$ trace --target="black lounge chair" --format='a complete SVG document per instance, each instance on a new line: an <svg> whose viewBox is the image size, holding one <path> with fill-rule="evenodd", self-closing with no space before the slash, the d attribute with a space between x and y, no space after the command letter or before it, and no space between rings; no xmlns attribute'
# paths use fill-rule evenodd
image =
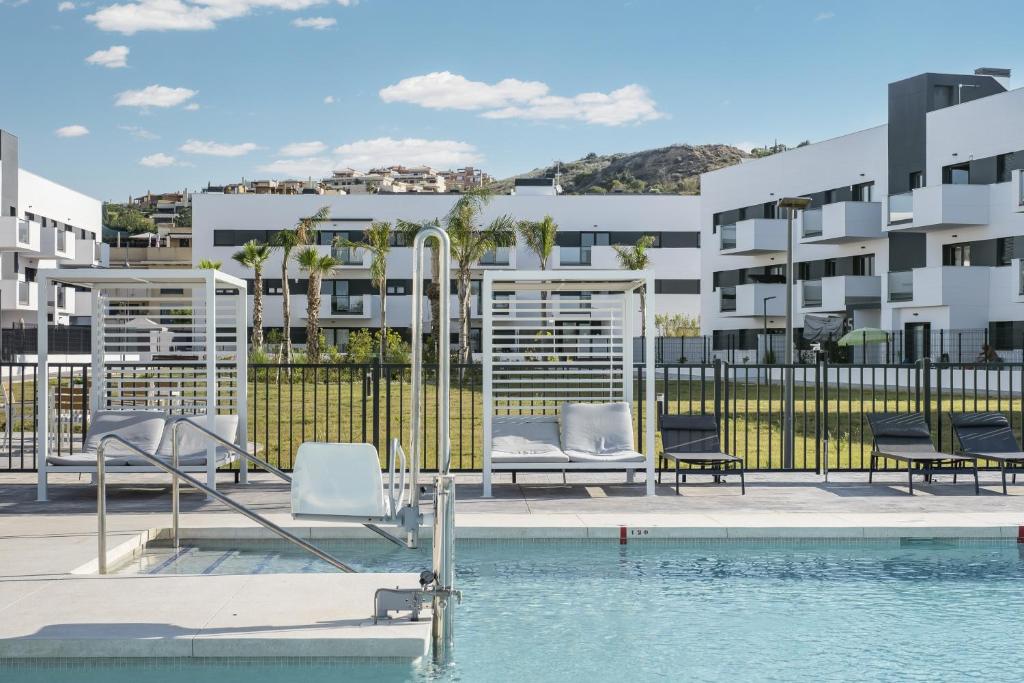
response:
<svg viewBox="0 0 1024 683"><path fill-rule="evenodd" d="M663 450L660 455L662 466L668 460L675 460L675 492L679 496L680 480L685 483L687 474L701 474L714 476L715 481L720 481L722 476L730 474L738 474L740 478L741 493L745 495L745 475L742 458L721 452L717 423L713 415L661 415L659 419ZM689 469L681 470L681 463L689 465ZM659 468L659 483L661 483L661 468Z"/></svg>
<svg viewBox="0 0 1024 683"><path fill-rule="evenodd" d="M1016 471L1024 468L1024 454L1005 415L993 412L972 412L968 413L950 413L952 426L964 454L972 457L997 463L1001 472L1003 495L1008 494L1006 476L1009 469L1013 475L1013 482L1016 483Z"/></svg>
<svg viewBox="0 0 1024 683"><path fill-rule="evenodd" d="M921 474L929 481L934 474L952 474L955 480L957 474L973 474L976 496L979 492L977 465L975 457L948 454L936 451L931 438L930 430L922 414L918 413L874 413L866 415L873 435L873 448L870 459L869 484L873 479L877 461L889 459L907 464L909 492L913 496L913 474Z"/></svg>

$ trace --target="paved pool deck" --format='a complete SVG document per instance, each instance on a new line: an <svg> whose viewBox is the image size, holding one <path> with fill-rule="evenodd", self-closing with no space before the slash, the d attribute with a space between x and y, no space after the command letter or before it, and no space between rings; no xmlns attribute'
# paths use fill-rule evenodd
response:
<svg viewBox="0 0 1024 683"><path fill-rule="evenodd" d="M376 574L307 574L264 576L95 576L96 551L95 488L75 475L52 475L49 502L36 503L33 473L0 473L0 657L146 656L189 657L232 656L346 656L415 658L425 653L429 639L429 620L375 625L369 620L375 588L417 585L414 575ZM480 475L457 475L457 534L459 538L603 538L613 542L621 538L839 538L929 537L1017 539L1024 521L1024 478L1003 497L996 473L982 473L982 495L973 495L973 485L939 476L933 484L915 484L916 496L907 495L905 475L883 474L870 486L864 474L836 474L827 482L813 474L750 474L745 497L734 483L714 484L705 477L685 486L678 497L666 481L652 498L644 495L643 485L624 485L622 475L569 475L570 487L562 484L560 475L528 474L512 485L510 475L499 476L491 499L481 498ZM168 481L158 475L128 477L111 475L108 493L110 559L133 553L145 540L165 532L170 523ZM223 474L218 484L225 493L306 539L368 537L370 533L358 525L297 524L289 518L289 489L277 480L256 473L245 486ZM200 493L182 489L182 528L184 538L255 538L269 535L265 530Z"/></svg>

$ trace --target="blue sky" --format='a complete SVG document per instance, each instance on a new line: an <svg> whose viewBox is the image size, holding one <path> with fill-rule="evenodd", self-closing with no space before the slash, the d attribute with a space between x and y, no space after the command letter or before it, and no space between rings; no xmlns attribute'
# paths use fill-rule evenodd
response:
<svg viewBox="0 0 1024 683"><path fill-rule="evenodd" d="M459 0L0 0L0 126L20 137L22 166L102 199L258 177L303 177L335 167L404 162L447 167L472 163L499 177L592 152L630 151L680 142L742 144L823 139L885 122L886 83L924 71L969 72L979 65L1014 68L1014 87L1024 75L1020 33L1024 3L992 0L982 12L963 2L684 2L680 0L518 0L514 3Z"/></svg>

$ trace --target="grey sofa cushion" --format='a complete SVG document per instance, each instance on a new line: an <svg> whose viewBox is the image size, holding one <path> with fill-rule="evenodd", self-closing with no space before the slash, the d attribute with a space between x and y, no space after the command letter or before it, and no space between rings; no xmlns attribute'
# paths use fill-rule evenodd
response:
<svg viewBox="0 0 1024 683"><path fill-rule="evenodd" d="M97 411L91 420L82 451L95 453L102 438L109 434L115 434L146 453L154 453L159 445L167 416L164 411L126 410L117 411ZM134 452L117 443L108 443L105 447L105 456L129 456Z"/></svg>
<svg viewBox="0 0 1024 683"><path fill-rule="evenodd" d="M529 453L515 452L508 452L492 450L491 455L492 464L537 463L566 463L570 461L570 458L560 450L556 450L545 452L533 452Z"/></svg>
<svg viewBox="0 0 1024 683"><path fill-rule="evenodd" d="M571 462L615 463L630 462L645 462L645 457L640 453L630 450L611 452L607 452L599 454L569 450L565 453Z"/></svg>
<svg viewBox="0 0 1024 683"><path fill-rule="evenodd" d="M558 421L555 416L499 416L494 418L492 425L492 450L508 454L541 454L561 451Z"/></svg>
<svg viewBox="0 0 1024 683"><path fill-rule="evenodd" d="M561 408L561 441L562 449L567 452L572 451L597 455L618 453L635 450L631 414L628 404L621 402L599 404L579 403L564 403Z"/></svg>

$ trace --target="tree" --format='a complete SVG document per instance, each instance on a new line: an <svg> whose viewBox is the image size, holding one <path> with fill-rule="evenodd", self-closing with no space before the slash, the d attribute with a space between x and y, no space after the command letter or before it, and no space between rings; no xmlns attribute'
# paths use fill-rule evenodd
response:
<svg viewBox="0 0 1024 683"><path fill-rule="evenodd" d="M321 281L333 274L340 264L340 260L329 254L321 255L315 246L306 246L295 255L295 260L301 269L307 273L308 280L307 297L306 354L309 362L318 362L320 355L320 336L319 317Z"/></svg>
<svg viewBox="0 0 1024 683"><path fill-rule="evenodd" d="M262 322L263 300L263 267L271 255L271 248L266 244L252 239L244 244L240 250L232 255L233 259L242 266L252 269L254 274L253 293L253 310L252 314L253 328L251 343L254 348L262 348L263 340Z"/></svg>
<svg viewBox="0 0 1024 683"><path fill-rule="evenodd" d="M699 336L699 316L692 316L676 313L678 314L664 314L655 316L655 322L660 334L666 337L692 337Z"/></svg>
<svg viewBox="0 0 1024 683"><path fill-rule="evenodd" d="M429 339L433 342L437 337L439 330L439 312L440 288L439 243L436 239L430 241L428 245L431 251L431 280L426 292L431 312L431 328ZM418 232L424 227L440 227L440 221L436 220L423 224L401 220L396 223L405 244L411 247ZM426 355L431 353L437 343L430 343L427 347Z"/></svg>
<svg viewBox="0 0 1024 683"><path fill-rule="evenodd" d="M651 260L647 250L654 245L654 237L650 235L642 235L633 246L614 245L614 248L621 268L628 270L645 270L650 266ZM646 337L646 292L643 288L640 293L640 301L642 328L642 335Z"/></svg>
<svg viewBox="0 0 1024 683"><path fill-rule="evenodd" d="M197 265L197 269L216 270L220 270L223 264L221 260L213 260L204 258L199 261Z"/></svg>
<svg viewBox="0 0 1024 683"><path fill-rule="evenodd" d="M495 219L485 227L480 226L480 215L493 194L487 189L475 189L462 194L443 221L451 243L451 255L457 266L457 289L459 308L459 363L468 363L471 358L470 340L471 284L472 269L487 252L503 247L512 247L516 241L515 222L506 214Z"/></svg>
<svg viewBox="0 0 1024 683"><path fill-rule="evenodd" d="M173 225L176 227L192 227L192 209L191 204L182 208L182 210L176 214L173 220Z"/></svg>
<svg viewBox="0 0 1024 683"><path fill-rule="evenodd" d="M290 290L288 278L288 272L292 251L299 246L312 244L316 237L319 225L329 217L329 206L324 206L311 216L300 219L294 229L284 229L274 234L271 239L271 247L282 251L282 281L281 285L282 297L283 338L282 352L284 363L290 363L292 354L290 318Z"/></svg>
<svg viewBox="0 0 1024 683"><path fill-rule="evenodd" d="M539 260L541 270L546 270L548 263L556 245L558 226L550 215L546 215L542 221L520 221L517 227L519 235L527 247Z"/></svg>
<svg viewBox="0 0 1024 683"><path fill-rule="evenodd" d="M382 364L386 361L388 337L387 332L387 258L392 246L391 242L393 230L391 224L385 221L374 221L368 229L364 231L363 242L359 243L347 239L335 238L335 245L352 248L367 249L371 254L370 279L379 292L380 310L380 340L379 359Z"/></svg>

